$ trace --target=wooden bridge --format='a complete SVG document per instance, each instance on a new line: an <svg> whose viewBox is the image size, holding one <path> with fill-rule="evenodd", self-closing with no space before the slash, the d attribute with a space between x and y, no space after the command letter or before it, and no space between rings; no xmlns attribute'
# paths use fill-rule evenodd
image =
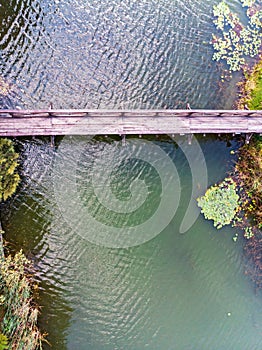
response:
<svg viewBox="0 0 262 350"><path fill-rule="evenodd" d="M199 110L195 109L175 110L87 110L83 109L79 110L46 109L44 110L0 110L0 136L71 135L104 135L117 134L121 135L136 134L177 134L218 133L243 133L247 134L254 133L262 133L262 110Z"/></svg>

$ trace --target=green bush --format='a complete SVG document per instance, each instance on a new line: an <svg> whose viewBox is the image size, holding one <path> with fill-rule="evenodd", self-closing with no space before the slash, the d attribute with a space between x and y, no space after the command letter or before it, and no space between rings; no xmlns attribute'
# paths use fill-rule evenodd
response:
<svg viewBox="0 0 262 350"><path fill-rule="evenodd" d="M8 339L4 334L0 333L0 350L4 350L8 349Z"/></svg>
<svg viewBox="0 0 262 350"><path fill-rule="evenodd" d="M33 269L31 264L21 251L17 253L13 256L4 257L2 243L0 243L0 251L1 255L0 266L0 291L1 295L0 299L0 303L4 310L4 316L1 325L1 330L5 336L9 338L9 344L8 349L19 350L31 350L42 349L42 340L43 338L37 327L38 314L39 312L34 303L33 296L34 285L28 272Z"/></svg>
<svg viewBox="0 0 262 350"><path fill-rule="evenodd" d="M246 217L250 218L253 226L256 226L260 229L262 229L262 138L258 136L252 138L251 142L241 147L239 151L239 157L235 167L235 171L238 183L240 189L241 201L242 208L245 213Z"/></svg>
<svg viewBox="0 0 262 350"><path fill-rule="evenodd" d="M0 202L5 200L13 194L15 193L18 183L19 185L20 178L16 170L18 166L18 161L19 154L15 152L13 142L8 139L0 138Z"/></svg>
<svg viewBox="0 0 262 350"><path fill-rule="evenodd" d="M240 209L239 204L239 196L237 193L237 189L236 184L232 178L226 178L224 181L217 185L212 186L206 191L205 195L197 199L198 205L201 209L201 211L206 219L213 220L214 222L214 226L218 229L222 228L225 225L232 223Z"/></svg>

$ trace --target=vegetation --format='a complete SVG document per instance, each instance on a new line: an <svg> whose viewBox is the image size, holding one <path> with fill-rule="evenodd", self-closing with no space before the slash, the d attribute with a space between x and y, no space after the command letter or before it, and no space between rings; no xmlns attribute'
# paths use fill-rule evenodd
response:
<svg viewBox="0 0 262 350"><path fill-rule="evenodd" d="M19 183L20 179L19 175L16 171L18 166L18 161L19 154L15 152L13 142L8 139L0 138L0 202L4 201L14 194Z"/></svg>
<svg viewBox="0 0 262 350"><path fill-rule="evenodd" d="M245 238L247 239L245 247L246 255L250 263L247 271L257 286L262 288L262 188L262 137L256 136L251 140L250 144L243 145L238 151L238 159L233 174L220 183L209 188L204 195L197 200L202 212L206 219L214 220L214 227L220 228L228 224L239 227L242 231ZM237 232L232 241L236 241L238 237Z"/></svg>
<svg viewBox="0 0 262 350"><path fill-rule="evenodd" d="M232 178L226 178L224 181L217 185L212 186L206 191L205 195L197 199L199 207L201 207L201 211L206 219L213 220L214 222L214 226L218 229L222 228L225 225L232 223L240 209L239 204L239 196L237 192L236 184Z"/></svg>
<svg viewBox="0 0 262 350"><path fill-rule="evenodd" d="M252 226L256 226L257 228L262 229L262 137L257 137L252 139L250 144L242 146L239 152L239 157L237 163L235 167L235 172L239 187L241 190L241 202L242 208L245 212L246 217L251 218L252 222Z"/></svg>
<svg viewBox="0 0 262 350"><path fill-rule="evenodd" d="M5 258L3 249L2 236L3 231L0 230L0 305L1 319L0 350L8 349L16 350L20 350L24 349L29 350L42 349L42 336L37 327L38 310L33 303L33 291L35 286L30 276L29 272L33 267L21 251L13 257L9 256ZM17 171L19 155L15 152L13 144L11 140L0 138L0 202L4 201L8 198L15 192L20 179Z"/></svg>
<svg viewBox="0 0 262 350"><path fill-rule="evenodd" d="M227 223L241 228L247 241L245 248L247 256L251 262L249 272L257 285L262 288L262 168L262 138L257 136L250 143L243 146L238 150L238 159L233 174L218 185L211 187L204 196L198 199L198 204L202 209L206 219L214 219L214 224L218 229ZM214 50L213 60L218 61L223 60L227 63L230 72L242 70L246 81L240 83L241 97L237 104L237 109L249 109L253 110L262 109L262 10L262 2L257 0L239 0L246 9L247 22L243 25L237 15L231 11L229 6L223 1L213 7L214 23L220 34L211 36ZM247 64L247 58L259 58L260 54L260 61L250 70ZM234 183L226 196L224 181ZM223 82L229 74L221 76ZM232 240L237 241L238 234Z"/></svg>
<svg viewBox="0 0 262 350"><path fill-rule="evenodd" d="M225 60L228 66L230 71L237 71L245 66L247 57L255 57L260 53L262 44L262 7L261 3L255 0L241 0L242 6L247 8L246 15L249 22L245 25L241 22L238 16L230 10L229 6L223 1L213 7L213 13L215 17L214 22L218 31L220 32L220 35L213 34L212 38L212 42L215 52L213 56L213 60L218 61Z"/></svg>
<svg viewBox="0 0 262 350"><path fill-rule="evenodd" d="M1 324L0 345L0 349L22 349L30 350L37 349L41 349L42 337L37 327L38 310L33 303L33 291L35 287L33 281L28 273L32 268L30 263L21 251L13 257L9 256L5 259L3 251L3 246L1 245L0 247L2 259L1 258L0 273L0 305L2 306L4 314Z"/></svg>
<svg viewBox="0 0 262 350"><path fill-rule="evenodd" d="M5 335L1 333L0 336L0 350L3 350L8 349L8 339Z"/></svg>
<svg viewBox="0 0 262 350"><path fill-rule="evenodd" d="M206 219L213 220L215 228L221 228L225 225L231 224L240 228L248 242L245 247L246 253L255 270L250 270L252 277L256 284L262 287L262 189L262 136L256 136L251 140L250 144L243 145L238 151L238 158L233 173L219 184L211 187L206 191L205 195L197 199L199 206ZM237 241L238 234L232 240Z"/></svg>
<svg viewBox="0 0 262 350"><path fill-rule="evenodd" d="M241 97L237 104L237 108L240 109L249 108L247 109L255 110L262 109L262 56L260 60L251 71L244 71L245 77L245 81L240 83L239 83L241 91Z"/></svg>
<svg viewBox="0 0 262 350"><path fill-rule="evenodd" d="M244 214L243 220L240 226L244 229L244 236L249 239L246 242L245 248L246 256L249 262L247 266L247 272L258 288L262 288L262 206L262 137L256 136L251 140L250 144L242 146L239 150L239 156L235 168L235 175L240 189L241 203Z"/></svg>

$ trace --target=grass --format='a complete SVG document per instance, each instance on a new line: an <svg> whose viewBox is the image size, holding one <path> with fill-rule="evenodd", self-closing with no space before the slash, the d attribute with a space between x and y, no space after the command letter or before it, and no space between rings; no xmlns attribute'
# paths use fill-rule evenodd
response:
<svg viewBox="0 0 262 350"><path fill-rule="evenodd" d="M21 251L16 253L14 257L10 256L6 257L4 255L2 240L0 243L0 294L1 316L1 337L7 339L8 346L6 347L0 343L0 349L25 350L23 349L30 350L42 349L42 341L43 337L37 326L38 315L39 311L34 302L33 293L35 286L34 282L29 272L33 270L31 264Z"/></svg>
<svg viewBox="0 0 262 350"><path fill-rule="evenodd" d="M262 230L262 137L256 136L251 140L250 144L246 144L239 149L239 157L237 162L235 166L235 170L238 181L239 188L241 189L241 193L243 193L242 202L242 207L246 214L246 216L252 218L252 224Z"/></svg>
<svg viewBox="0 0 262 350"><path fill-rule="evenodd" d="M241 147L239 151L239 157L235 167L238 181L240 186L245 194L245 199L243 202L243 208L247 216L251 218L254 225L258 227L258 229L262 229L262 137L257 135L258 136L253 137L250 143ZM242 109L247 107L251 110L262 110L262 55L259 61L250 72L245 71L245 81L241 83L242 96L238 104L238 108Z"/></svg>
<svg viewBox="0 0 262 350"><path fill-rule="evenodd" d="M246 144L239 149L239 157L235 167L236 177L241 191L242 203L242 207L245 214L246 232L249 233L252 229L251 239L246 240L245 251L249 262L247 272L258 288L262 288L262 205L262 137L257 135L252 137L250 144ZM241 97L237 105L238 109L262 110L262 55L259 61L250 72L245 71L245 81L240 83L241 93Z"/></svg>
<svg viewBox="0 0 262 350"><path fill-rule="evenodd" d="M251 110L258 110L262 109L262 56L260 60L251 71L245 71L244 73L245 77L245 81L240 83L241 97L237 104L238 109L243 109L247 107Z"/></svg>

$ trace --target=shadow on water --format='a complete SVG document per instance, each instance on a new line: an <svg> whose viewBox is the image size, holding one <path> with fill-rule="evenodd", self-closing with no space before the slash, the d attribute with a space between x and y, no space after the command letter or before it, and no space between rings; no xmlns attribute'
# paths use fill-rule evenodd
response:
<svg viewBox="0 0 262 350"><path fill-rule="evenodd" d="M30 51L34 49L41 37L45 31L42 27L43 23L43 19L45 14L41 6L40 2L33 0L11 0L11 2L4 2L0 8L0 47L2 60L1 64L5 75L12 75L12 67L8 65L8 61L12 56L13 64L19 63L20 70L15 69L16 76L20 76L19 75L26 64Z"/></svg>
<svg viewBox="0 0 262 350"><path fill-rule="evenodd" d="M19 85L19 79L17 79L22 70L26 65L30 50L33 49L41 34L41 30L36 34L35 30L37 22L39 24L38 28L41 28L43 13L40 4L31 0L12 0L10 1L5 1L0 3L0 56L1 60L0 87L0 104L1 108L9 108L11 109L21 107L21 96L24 92ZM3 86L6 88L3 92ZM29 70L26 74L30 74Z"/></svg>
<svg viewBox="0 0 262 350"><path fill-rule="evenodd" d="M43 349L50 349L51 344L51 349L58 350L64 350L68 349L67 345L67 341L68 329L70 324L72 309L68 304L65 299L64 293L59 290L60 289L55 289L52 283L46 280L41 282L40 287L39 295L40 299L42 312L39 317L39 327L42 332L47 334L46 338L48 342L47 344L44 343Z"/></svg>
<svg viewBox="0 0 262 350"><path fill-rule="evenodd" d="M46 13L43 9L41 2L33 0L12 0L6 1L0 3L0 53L1 61L0 65L1 71L0 75L9 86L9 93L5 95L1 95L1 83L0 86L0 104L2 108L21 108L25 106L23 102L23 96L28 87L24 84L25 76L36 76L36 70L40 72L47 69L48 61L35 59L36 66L32 67L30 62L31 51L41 52L45 44L45 51L48 52L49 44L49 35L44 28L43 21Z"/></svg>
<svg viewBox="0 0 262 350"><path fill-rule="evenodd" d="M1 219L5 233L4 237L7 243L7 251L12 254L22 249L28 258L33 262L36 273L36 279L39 284L39 302L40 308L39 325L42 332L47 334L46 338L52 345L52 349L66 349L66 330L68 329L72 310L65 299L66 292L62 282L62 286L56 283L57 276L53 275L54 279L48 277L53 266L48 266L44 264L45 257L50 248L47 237L50 233L50 226L54 213L50 204L50 198L47 186L52 162L53 152L49 140L42 139L33 140L17 140L16 145L21 155L20 160L20 171L22 180L15 196L4 204L1 205ZM43 348L50 348L46 343Z"/></svg>

